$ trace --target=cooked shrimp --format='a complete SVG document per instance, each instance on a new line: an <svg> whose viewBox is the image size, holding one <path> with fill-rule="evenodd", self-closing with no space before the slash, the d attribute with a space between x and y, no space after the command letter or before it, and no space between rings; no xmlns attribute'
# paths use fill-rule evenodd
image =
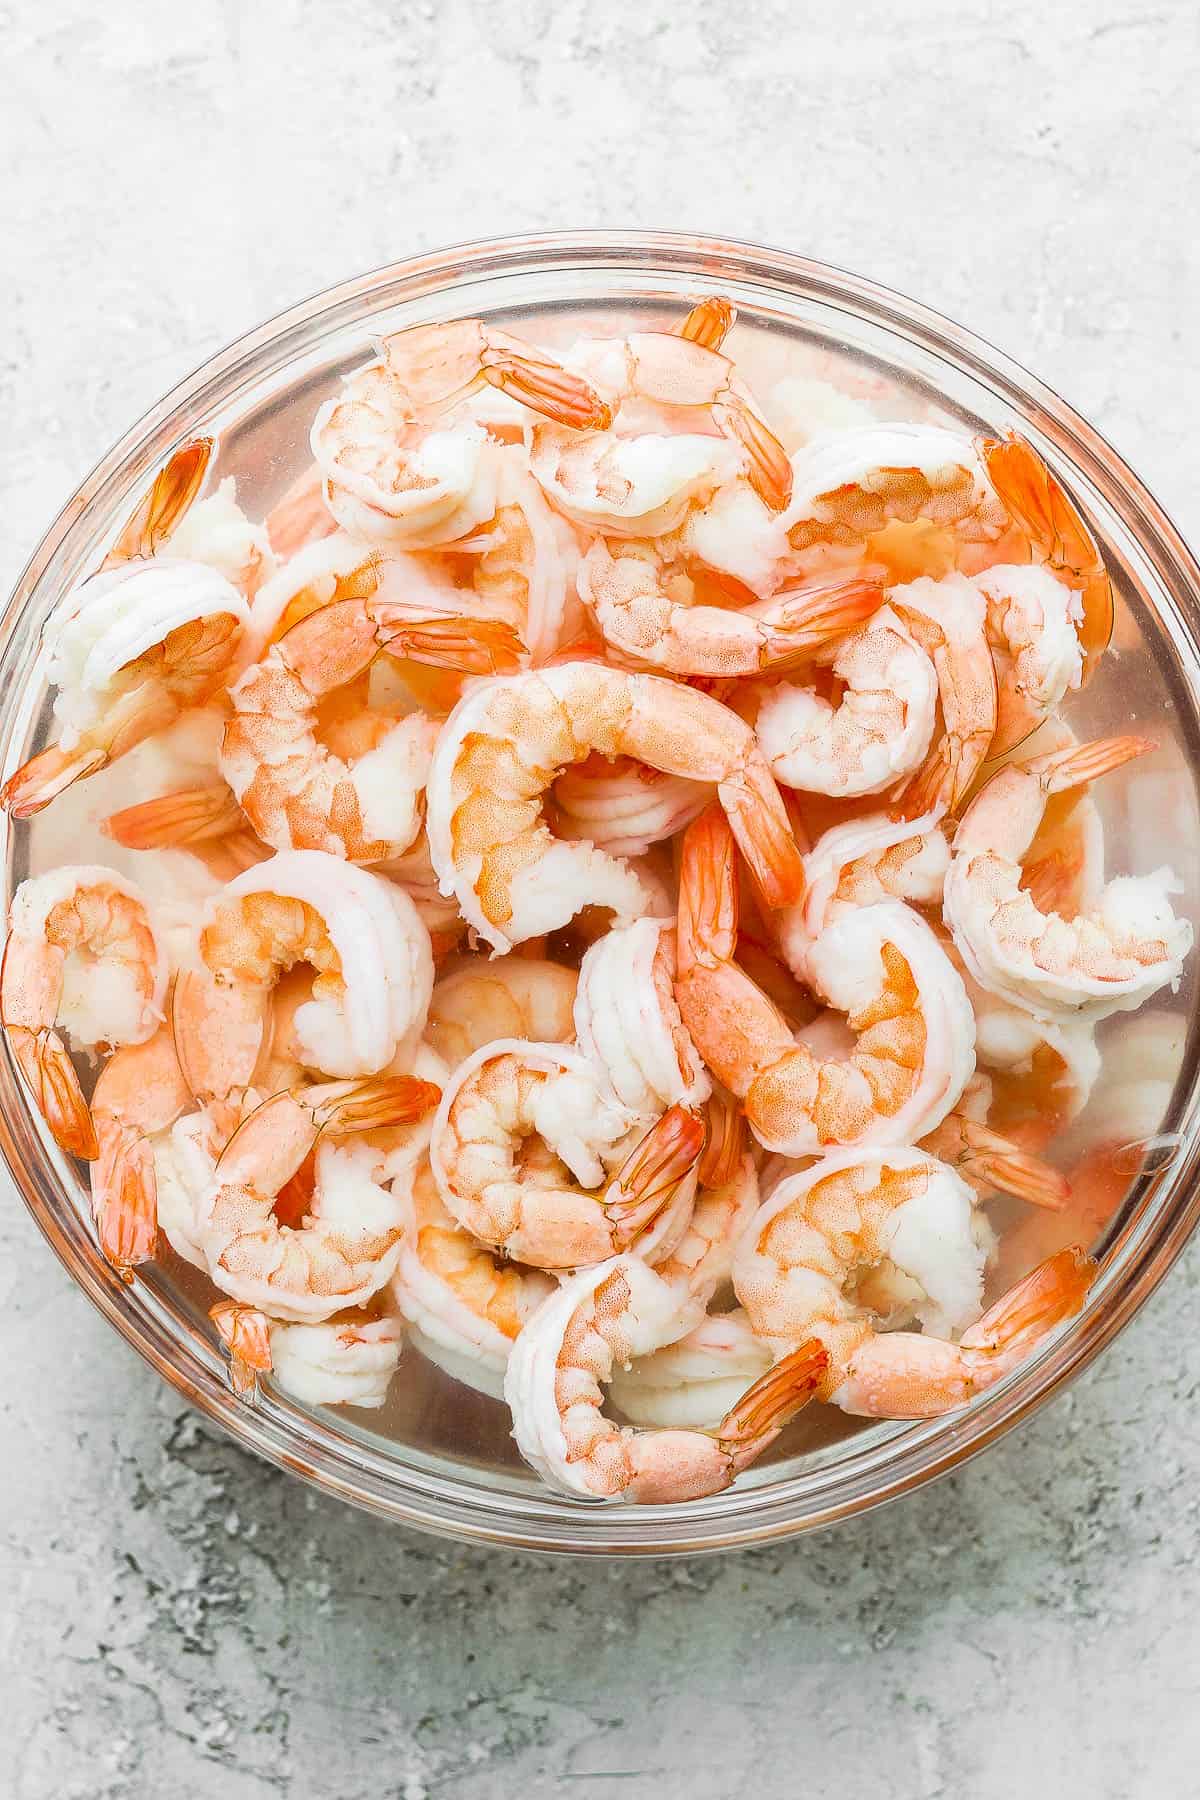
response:
<svg viewBox="0 0 1200 1800"><path fill-rule="evenodd" d="M192 505L174 526L169 537L171 557L207 564L219 572L250 601L275 571L275 559L267 527L251 522L237 502L237 482L231 475L220 482L212 494Z"/></svg>
<svg viewBox="0 0 1200 1800"><path fill-rule="evenodd" d="M615 857L638 858L689 824L714 797L714 786L667 774L629 757L608 758L596 753L567 768L552 787L550 818L555 835L569 841L584 840Z"/></svg>
<svg viewBox="0 0 1200 1800"><path fill-rule="evenodd" d="M313 454L324 475L326 503L339 524L357 537L420 548L453 542L493 516L496 500L495 468L485 426L455 413L455 405L483 384L493 385L534 411L579 431L608 426L610 414L589 384L537 348L475 319L410 328L381 340L382 358L350 376L342 394L319 409L310 434Z"/></svg>
<svg viewBox="0 0 1200 1800"><path fill-rule="evenodd" d="M778 939L790 968L803 980L809 949L827 926L857 907L894 899L927 906L940 905L950 854L949 844L936 813L909 820L898 820L886 813L865 815L827 830L804 857L806 892L803 902L778 914L775 922Z"/></svg>
<svg viewBox="0 0 1200 1800"><path fill-rule="evenodd" d="M614 927L587 950L581 962L574 1008L575 1031L579 1047L599 1069L612 1094L634 1114L651 1119L675 1103L696 1107L707 1098L711 1087L707 1072L682 1022L674 993L675 933L660 921L646 918L623 927Z"/></svg>
<svg viewBox="0 0 1200 1800"><path fill-rule="evenodd" d="M672 563L659 544L636 539L611 546L597 539L579 566L580 592L610 648L634 663L680 675L738 676L777 670L810 657L831 642L838 642L882 606L883 594L877 584L859 579L810 583L744 607L703 603L686 568Z"/></svg>
<svg viewBox="0 0 1200 1800"><path fill-rule="evenodd" d="M964 541L999 537L1005 518L980 455L970 441L940 427L923 424L877 423L820 435L793 456L793 495L783 519L793 548L801 551L815 545L860 545L893 522L928 521L953 528Z"/></svg>
<svg viewBox="0 0 1200 1800"><path fill-rule="evenodd" d="M1028 442L1011 433L1004 440L984 439L977 446L992 486L1005 510L1028 541L1032 558L1078 594L1082 617L1075 623L1083 656L1082 682L1088 682L1111 640L1115 613L1111 584L1093 533L1062 486Z"/></svg>
<svg viewBox="0 0 1200 1800"><path fill-rule="evenodd" d="M103 1067L93 1095L91 1111L98 1150L90 1171L93 1212L102 1251L121 1274L154 1255L158 1234L157 1186L153 1137L168 1130L192 1104L192 1096L180 1068L171 1027L165 1021L148 1041L118 1049Z"/></svg>
<svg viewBox="0 0 1200 1800"><path fill-rule="evenodd" d="M714 1431L744 1391L767 1373L774 1359L770 1350L754 1333L743 1308L727 1313L709 1314L691 1331L675 1342L614 1370L609 1387L610 1399L634 1426Z"/></svg>
<svg viewBox="0 0 1200 1800"><path fill-rule="evenodd" d="M711 809L690 827L684 841L680 886L676 992L683 1021L712 1073L741 1100L751 1128L763 1146L792 1155L814 1154L829 1144L906 1143L935 1127L956 1104L974 1068L974 1025L963 983L931 930L914 911L895 901L857 909L826 928L807 958L807 979L832 1009L845 1013L855 1044L849 1056L825 1055L804 1029L797 1035L767 996L733 960L737 940L738 902L732 838L719 813Z"/></svg>
<svg viewBox="0 0 1200 1800"><path fill-rule="evenodd" d="M83 1048L141 1044L153 1034L162 1019L168 971L166 954L139 889L113 870L99 865L64 866L23 882L13 895L0 978L0 1015L13 1054L56 1141L67 1153L91 1159L98 1154L95 1130L73 1065L55 1026L60 1025L70 1042Z"/></svg>
<svg viewBox="0 0 1200 1800"><path fill-rule="evenodd" d="M125 529L101 570L67 593L42 628L48 679L58 689L53 709L60 740L25 763L0 790L0 803L17 819L38 812L76 780L91 775L173 721L186 708L204 704L224 682L248 615L246 600L228 580L209 564L155 555L195 496L207 465L211 444L204 439L172 457Z"/></svg>
<svg viewBox="0 0 1200 1800"><path fill-rule="evenodd" d="M420 1117L437 1103L439 1088L423 1080L401 1077L320 1084L277 1094L254 1110L231 1137L218 1158L211 1189L199 1212L198 1233L210 1277L229 1297L283 1319L320 1323L346 1308L363 1305L390 1280L398 1257L403 1224L398 1201L385 1184L386 1151L368 1143L343 1144L328 1141L348 1133L372 1132ZM316 1186L309 1214L300 1226L281 1225L275 1215L276 1195L316 1148Z"/></svg>
<svg viewBox="0 0 1200 1800"><path fill-rule="evenodd" d="M628 1110L607 1100L598 1073L583 1055L569 1047L504 1040L484 1046L461 1065L445 1088L433 1131L430 1160L443 1200L460 1225L482 1241L538 1268L565 1269L599 1262L638 1241L641 1255L665 1254L684 1228L694 1197L695 1166L705 1138L700 1116L680 1106L671 1107L649 1131ZM630 1150L630 1136L642 1139Z"/></svg>
<svg viewBox="0 0 1200 1800"><path fill-rule="evenodd" d="M437 727L418 713L397 721L378 715L361 753L351 764L316 737L320 702L367 671L383 651L484 672L517 666L517 639L498 621L468 619L453 612L437 613L367 594L330 603L293 626L230 689L234 713L225 730L220 769L257 835L278 849L319 849L360 862L379 862L407 851L420 831L422 795Z"/></svg>
<svg viewBox="0 0 1200 1800"><path fill-rule="evenodd" d="M785 451L763 420L728 359L701 341L673 333L651 332L621 338L581 340L565 352L565 360L587 378L616 412L615 429L583 441L584 456L564 431L538 426L532 433L531 466L551 501L579 523L619 535L656 536L678 524L689 501L743 472L765 503L777 513L789 504L792 470ZM713 439L678 429L689 413L716 427L726 441L726 454L719 459ZM665 423L674 427L670 436L646 427Z"/></svg>
<svg viewBox="0 0 1200 1800"><path fill-rule="evenodd" d="M1132 1010L1164 985L1176 985L1193 937L1191 925L1175 916L1168 896L1178 888L1169 868L1141 877L1116 877L1106 885L1094 909L1071 920L1043 914L1022 884L1021 859L1034 837L1049 796L1093 780L1152 748L1147 739L1125 736L1067 749L1003 768L971 803L958 826L945 887L945 917L969 971L984 988L1041 1016L1101 1018L1114 1011Z"/></svg>
<svg viewBox="0 0 1200 1800"><path fill-rule="evenodd" d="M912 816L935 810L958 808L991 748L997 721L997 680L986 636L986 610L980 591L963 576L951 573L937 582L925 577L888 591L888 602L932 660L937 673L943 728L925 765L914 774L903 790L905 808Z"/></svg>
<svg viewBox="0 0 1200 1800"><path fill-rule="evenodd" d="M676 1327L675 1290L635 1256L623 1256L571 1278L541 1306L516 1340L505 1377L505 1396L513 1414L514 1436L523 1456L548 1483L574 1497L665 1504L721 1492L774 1442L785 1423L808 1401L824 1375L828 1356L815 1340L798 1348L749 1389L713 1431L634 1431L614 1425L602 1415L603 1389L617 1369L656 1349Z"/></svg>
<svg viewBox="0 0 1200 1800"><path fill-rule="evenodd" d="M570 1043L576 1035L574 1007L579 976L575 970L543 959L518 956L496 959L475 956L458 960L440 974L433 990L425 1032L426 1040L452 1069L489 1043L504 1039L521 1039L543 1043Z"/></svg>
<svg viewBox="0 0 1200 1800"><path fill-rule="evenodd" d="M782 1353L799 1341L821 1341L830 1357L818 1394L848 1412L891 1418L931 1416L959 1407L1011 1370L1048 1332L1080 1308L1096 1266L1077 1249L1050 1260L979 1318L983 1288L983 1255L973 1228L971 1190L949 1168L917 1149L834 1153L780 1183L745 1232L735 1254L734 1286L755 1332ZM909 1308L926 1333L882 1331L871 1297L871 1280L895 1270L910 1283ZM896 1283L883 1280L889 1314Z"/></svg>
<svg viewBox="0 0 1200 1800"><path fill-rule="evenodd" d="M1070 693L1082 685L1084 658L1078 633L1085 620L1079 594L1040 565L995 565L974 578L973 584L985 600L987 634L997 668L997 727L990 754L1001 755L1030 734Z"/></svg>
<svg viewBox="0 0 1200 1800"><path fill-rule="evenodd" d="M559 771L593 751L634 757L670 774L713 783L768 904L781 905L796 899L802 875L800 856L777 789L750 728L721 703L686 686L649 674L627 674L598 663L572 662L476 686L460 703L440 734L427 785L427 819L431 852L444 892L456 894L463 915L497 951L565 924L585 905L609 907L624 921L646 910L643 887L623 862L586 844L553 839L543 814L544 797Z"/></svg>
<svg viewBox="0 0 1200 1800"><path fill-rule="evenodd" d="M220 1339L230 1353L230 1378L236 1393L252 1399L260 1377L270 1373L277 1389L307 1406L344 1405L373 1409L383 1406L391 1380L399 1364L403 1343L403 1324L396 1312L353 1309L322 1323L291 1323L270 1319L260 1310L225 1300L209 1310Z"/></svg>
<svg viewBox="0 0 1200 1800"><path fill-rule="evenodd" d="M809 688L783 682L766 690L756 722L757 736L774 775L789 787L841 797L880 792L917 768L926 756L935 728L938 680L933 660L894 610L882 606L865 626L815 660L827 663L844 691L836 705Z"/></svg>
<svg viewBox="0 0 1200 1800"><path fill-rule="evenodd" d="M319 851L281 853L232 880L212 903L199 934L200 968L183 970L176 980L173 1019L181 1064L193 1093L203 1100L249 1085L263 1040L273 988L280 974L297 963L309 963L317 972L311 999L296 1013L295 1028L307 1065L333 1075L373 1074L388 1066L404 1042L415 1041L423 1026L434 979L429 937L408 897L391 883Z"/></svg>
<svg viewBox="0 0 1200 1800"><path fill-rule="evenodd" d="M473 1388L502 1399L503 1379L511 1348L523 1326L557 1285L553 1276L539 1269L522 1266L486 1247L458 1224L443 1202L427 1161L403 1196L407 1220L393 1284L394 1298L409 1326L413 1343L427 1358Z"/></svg>

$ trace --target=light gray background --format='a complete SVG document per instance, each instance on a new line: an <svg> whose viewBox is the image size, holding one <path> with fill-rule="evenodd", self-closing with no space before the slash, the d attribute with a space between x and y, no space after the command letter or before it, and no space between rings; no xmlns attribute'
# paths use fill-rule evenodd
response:
<svg viewBox="0 0 1200 1800"><path fill-rule="evenodd" d="M1196 1249L1106 1359L1062 1401L959 1477L833 1536L720 1561L618 1566L548 1563L445 1546L356 1516L251 1461L187 1411L89 1310L11 1198L0 1209L0 1794L22 1800L218 1795L220 1800L412 1800L562 1793L575 1800L886 1795L892 1800L1043 1795L1125 1800L1196 1793L1200 1762ZM504 230L590 224L676 225L772 241L864 271L959 317L1043 374L1110 435L1195 538L1200 532L1198 12L1191 0L1141 7L1115 0L933 0L903 7L662 0L253 1L165 6L129 0L12 0L1 10L0 211L0 573L12 577L44 525L95 458L146 405L227 339L315 288L419 248Z"/></svg>

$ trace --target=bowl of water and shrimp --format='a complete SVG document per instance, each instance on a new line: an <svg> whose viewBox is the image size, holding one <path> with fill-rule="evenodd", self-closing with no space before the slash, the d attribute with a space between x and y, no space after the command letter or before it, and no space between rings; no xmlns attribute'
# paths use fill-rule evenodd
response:
<svg viewBox="0 0 1200 1800"><path fill-rule="evenodd" d="M1097 434L1035 380L942 319L855 278L745 246L654 237L508 241L401 264L319 297L224 352L138 424L81 488L39 547L6 615L3 1145L13 1177L54 1248L102 1311L164 1376L255 1450L346 1498L431 1529L530 1547L606 1551L714 1548L795 1532L900 1494L984 1446L1086 1363L1152 1290L1196 1220L1192 922L1198 893L1196 565L1157 505Z"/></svg>

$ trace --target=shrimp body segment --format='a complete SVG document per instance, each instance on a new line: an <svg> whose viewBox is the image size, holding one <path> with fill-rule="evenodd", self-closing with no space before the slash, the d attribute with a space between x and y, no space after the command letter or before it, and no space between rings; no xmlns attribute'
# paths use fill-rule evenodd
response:
<svg viewBox="0 0 1200 1800"><path fill-rule="evenodd" d="M212 1187L199 1212L199 1236L210 1278L232 1298L285 1319L317 1323L348 1307L362 1306L391 1279L398 1256L403 1224L399 1201L386 1184L387 1151L364 1141L347 1144L331 1141L349 1133L373 1132L413 1120L430 1111L440 1095L436 1085L414 1078L322 1083L277 1094L255 1109L233 1134L217 1161ZM276 1196L316 1148L316 1188L309 1214L298 1227L281 1225L275 1215Z"/></svg>
<svg viewBox="0 0 1200 1800"><path fill-rule="evenodd" d="M1093 780L1152 747L1145 739L1122 737L1071 748L1002 769L983 789L964 814L957 831L945 887L945 917L969 972L985 989L1048 1019L1101 1018L1114 1011L1134 1009L1165 984L1176 985L1193 937L1191 925L1175 916L1168 896L1178 888L1170 869L1111 879L1090 911L1070 920L1042 912L1022 883L1021 859L1032 842L1049 797Z"/></svg>
<svg viewBox="0 0 1200 1800"><path fill-rule="evenodd" d="M579 1052L567 1047L503 1041L485 1046L457 1069L443 1094L433 1132L430 1161L444 1202L462 1228L516 1260L541 1268L566 1269L600 1262L638 1241L641 1255L662 1254L685 1226L695 1193L695 1167L705 1138L699 1116L677 1105L650 1127L605 1097L598 1071Z"/></svg>
<svg viewBox="0 0 1200 1800"><path fill-rule="evenodd" d="M425 1032L426 1041L453 1069L488 1044L504 1039L570 1044L576 1033L574 1008L579 978L575 970L541 959L511 956L499 960L479 957L463 958L442 972L433 990Z"/></svg>
<svg viewBox="0 0 1200 1800"><path fill-rule="evenodd" d="M829 828L804 857L806 892L804 902L778 916L778 940L790 967L803 980L808 952L826 927L857 907L895 899L922 906L940 905L950 858L950 846L937 814L931 813L908 821L880 812Z"/></svg>
<svg viewBox="0 0 1200 1800"><path fill-rule="evenodd" d="M869 624L847 636L826 659L844 692L836 705L808 687L782 682L768 690L759 709L756 726L759 741L775 776L791 788L843 797L879 792L919 767L930 747L936 720L938 681L934 663L895 611L885 606L877 609Z"/></svg>
<svg viewBox="0 0 1200 1800"><path fill-rule="evenodd" d="M616 1367L609 1389L611 1399L634 1426L715 1431L743 1392L766 1373L774 1360L770 1349L753 1331L743 1308L729 1313L707 1314L700 1323L676 1342L638 1359L630 1367Z"/></svg>
<svg viewBox="0 0 1200 1800"><path fill-rule="evenodd" d="M963 539L987 541L998 536L1006 521L980 455L970 441L940 427L921 424L875 423L850 430L826 433L814 439L793 456L793 496L783 521L794 549L803 550L815 545L859 545L894 521L909 523L921 519L952 527Z"/></svg>
<svg viewBox="0 0 1200 1800"><path fill-rule="evenodd" d="M641 919L628 926L613 928L588 949L581 963L574 1014L579 1047L602 1072L614 1096L635 1115L653 1118L675 1103L698 1107L712 1091L708 1074L682 1022L674 992L675 964L675 933L657 919Z"/></svg>
<svg viewBox="0 0 1200 1800"><path fill-rule="evenodd" d="M602 1413L603 1390L617 1368L653 1351L678 1332L675 1290L637 1257L623 1256L571 1278L543 1304L513 1346L505 1379L505 1395L513 1415L515 1439L524 1457L552 1486L579 1498L662 1504L721 1492L775 1440L784 1423L808 1401L823 1375L827 1357L816 1341L794 1352L746 1392L711 1434L694 1431L633 1431L613 1425Z"/></svg>
<svg viewBox="0 0 1200 1800"><path fill-rule="evenodd" d="M60 1026L72 1043L85 1048L139 1044L150 1038L163 1017L168 971L166 953L138 887L103 865L64 866L21 883L13 897L0 979L0 1014L12 1051L58 1144L70 1154L91 1158L97 1154L96 1137L78 1079L56 1026Z"/></svg>
<svg viewBox="0 0 1200 1800"><path fill-rule="evenodd" d="M428 933L406 893L381 878L319 851L283 852L236 877L218 895L200 932L200 968L181 971L176 982L173 1016L181 1063L194 1093L204 1099L250 1084L266 1028L272 992L280 975L297 963L309 963L317 972L311 999L297 1010L292 1026L306 1066L336 1075L374 1074L388 1065L402 1044L416 1038L423 1027L433 984L433 963Z"/></svg>
<svg viewBox="0 0 1200 1800"><path fill-rule="evenodd" d="M569 766L554 785L551 807L554 834L568 841L584 840L615 857L637 858L690 823L714 798L714 786L669 775L629 758L608 759L595 754L583 762Z"/></svg>
<svg viewBox="0 0 1200 1800"><path fill-rule="evenodd" d="M554 1276L541 1270L517 1265L481 1243L459 1225L442 1201L429 1163L425 1162L405 1196L406 1226L393 1284L395 1301L409 1325L413 1343L429 1359L478 1391L503 1398L503 1377L513 1343L540 1303L558 1287Z"/></svg>
<svg viewBox="0 0 1200 1800"><path fill-rule="evenodd" d="M737 894L732 841L719 816L710 811L689 828L684 845L680 890L677 996L682 1017L713 1075L741 1099L750 1127L764 1147L794 1156L813 1154L832 1144L907 1143L935 1127L956 1104L975 1066L973 1017L963 983L929 926L907 906L890 901L854 910L825 929L807 957L805 977L830 1007L845 1014L855 1045L848 1056L832 1055L793 1030L769 999L734 960L737 932Z"/></svg>
<svg viewBox="0 0 1200 1800"><path fill-rule="evenodd" d="M998 670L997 729L991 754L1003 754L1053 713L1069 693L1083 685L1084 658L1078 630L1084 625L1083 605L1077 593L1040 564L995 565L974 578L973 586L983 595L987 610L987 635Z"/></svg>
<svg viewBox="0 0 1200 1800"><path fill-rule="evenodd" d="M579 566L580 592L610 647L636 664L673 673L734 677L780 668L811 656L828 643L842 638L882 605L882 591L876 584L858 579L815 582L739 609L695 602L686 573L674 578L654 545L636 541L611 547L598 539Z"/></svg>
<svg viewBox="0 0 1200 1800"><path fill-rule="evenodd" d="M154 1256L158 1235L158 1196L153 1138L169 1129L192 1105L192 1096L180 1069L170 1023L164 1022L148 1041L118 1049L103 1067L93 1095L91 1110L98 1152L90 1170L93 1211L102 1250L112 1265L121 1273Z"/></svg>
<svg viewBox="0 0 1200 1800"><path fill-rule="evenodd" d="M1068 1252L1037 1270L981 1318L984 1255L973 1226L971 1190L950 1168L917 1149L885 1151L835 1152L778 1184L739 1242L734 1266L734 1287L756 1333L782 1352L799 1340L818 1339L829 1355L819 1395L851 1413L894 1418L931 1416L963 1405L1015 1366L1040 1338L1080 1308L1095 1268L1080 1252ZM923 1327L923 1333L880 1328L902 1321L905 1314Z"/></svg>
<svg viewBox="0 0 1200 1800"><path fill-rule="evenodd" d="M403 1346L403 1322L396 1313L352 1310L321 1323L298 1323L270 1319L258 1309L225 1300L210 1309L210 1316L230 1355L230 1374L235 1393L252 1400L260 1377L270 1374L277 1389L305 1405L350 1405L374 1410L384 1404L391 1379L398 1367Z"/></svg>
<svg viewBox="0 0 1200 1800"><path fill-rule="evenodd" d="M544 798L558 772L597 749L606 755L628 755L671 774L714 783L739 842L770 904L784 904L796 897L802 877L800 856L777 789L748 725L708 695L658 676L624 673L599 663L573 662L476 686L460 703L440 734L427 783L427 816L431 852L445 893L455 893L464 916L497 951L566 923L585 905L608 906L624 921L647 907L643 886L624 863L586 844L555 840L544 818Z"/></svg>

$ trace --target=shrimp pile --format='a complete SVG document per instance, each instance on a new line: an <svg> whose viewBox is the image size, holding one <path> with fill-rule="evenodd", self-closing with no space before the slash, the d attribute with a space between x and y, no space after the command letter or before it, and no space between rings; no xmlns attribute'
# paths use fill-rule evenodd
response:
<svg viewBox="0 0 1200 1800"><path fill-rule="evenodd" d="M1071 1129L1096 1094L1118 1116L1104 1022L1178 986L1193 937L1171 869L1105 871L1101 807L1156 746L1134 734L1080 742L1062 712L1103 664L1116 602L1086 516L1030 442L886 416L819 381L786 379L763 402L737 365L734 307L712 295L678 319L549 348L479 319L398 329L315 413L310 464L261 523L247 519L228 476L203 498L217 445L183 444L142 495L98 571L59 599L43 630L52 740L7 776L1 801L13 821L76 807L57 842L108 843L110 859L29 858L9 907L0 1010L10 1055L60 1154L88 1164L97 1245L126 1284L154 1257L182 1258L211 1282L212 1351L247 1404L376 1409L431 1362L452 1395L509 1410L515 1444L537 1476L573 1501L668 1504L718 1494L773 1448L804 1449L806 1405L886 1420L930 1417L974 1403L1083 1307L1096 1270L1093 1241L1114 1209L1074 1195ZM1157 1063L1151 1103L1129 1114L1149 1136L1170 1088ZM1179 1020L1156 1013L1154 1043L1180 1045Z"/></svg>

